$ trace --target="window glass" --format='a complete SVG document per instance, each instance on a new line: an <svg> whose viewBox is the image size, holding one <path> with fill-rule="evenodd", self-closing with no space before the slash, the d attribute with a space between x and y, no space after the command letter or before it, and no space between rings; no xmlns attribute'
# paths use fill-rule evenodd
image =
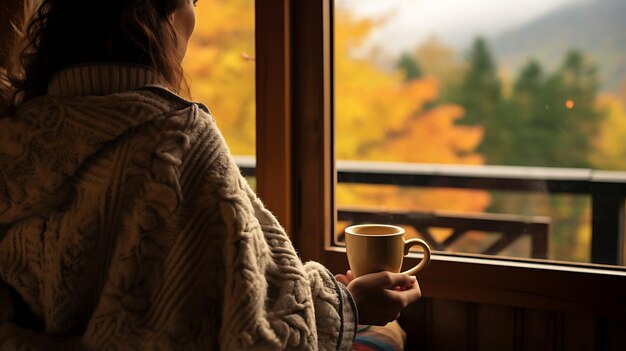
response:
<svg viewBox="0 0 626 351"><path fill-rule="evenodd" d="M208 2L198 1L196 9L196 28L191 38L183 65L191 91L192 99L208 105L234 156L255 156L255 64L254 55L255 51L254 32L254 0L221 0Z"/></svg>
<svg viewBox="0 0 626 351"><path fill-rule="evenodd" d="M338 174L336 201L338 215L333 242L342 246L342 230L351 223L382 222L406 226L409 236L423 237L437 250L451 254L479 254L595 263L624 264L623 228L626 155L626 24L619 15L626 12L626 2L618 0L532 0L520 5L519 1L461 0L418 1L412 0L335 0L334 13L335 148Z"/></svg>

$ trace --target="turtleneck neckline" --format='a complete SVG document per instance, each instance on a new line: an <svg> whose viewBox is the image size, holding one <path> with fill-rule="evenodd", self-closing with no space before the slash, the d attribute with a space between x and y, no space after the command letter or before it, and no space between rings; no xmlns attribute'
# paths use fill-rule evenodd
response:
<svg viewBox="0 0 626 351"><path fill-rule="evenodd" d="M144 86L154 84L160 84L157 74L145 66L126 64L101 64L90 64L78 65L65 68L57 72L53 77L49 83L47 93L49 95L56 95L67 96L75 95L79 96L84 95L105 95L135 90Z"/></svg>

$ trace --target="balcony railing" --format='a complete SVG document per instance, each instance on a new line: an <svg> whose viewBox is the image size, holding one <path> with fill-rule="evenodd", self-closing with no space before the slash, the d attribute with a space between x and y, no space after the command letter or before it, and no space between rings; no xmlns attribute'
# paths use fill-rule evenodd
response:
<svg viewBox="0 0 626 351"><path fill-rule="evenodd" d="M626 196L626 172L602 171L587 169L491 166L464 166L429 164L368 162L352 161L338 161L336 166L338 183L353 184L369 184L437 188L477 189L489 191L498 191L553 194L574 194L590 196L592 215L591 251L590 256L593 263L624 265L624 207ZM497 245L504 247L521 234L534 234L533 256L542 257L547 246L543 247L544 240L535 229L532 233L523 228L521 232L517 230ZM238 158L236 160L244 175L253 176L255 166L253 158ZM339 215L362 219L363 213L342 209ZM426 231L416 228L423 236ZM494 252L498 247L492 247L489 252Z"/></svg>
<svg viewBox="0 0 626 351"><path fill-rule="evenodd" d="M525 237L530 237L530 257L544 259L548 258L548 240L550 221L549 217L539 216L524 216L504 214L481 213L471 214L439 211L427 212L405 211L372 211L360 209L342 207L337 210L337 221L352 223L387 223L412 228L424 238L434 250L443 251L450 251L454 244L474 232L500 233L500 237L479 253L486 255L495 255L500 254L507 248L517 241ZM443 228L451 230L451 234L439 241L433 233L433 228ZM339 241L343 242L343 227L339 232Z"/></svg>

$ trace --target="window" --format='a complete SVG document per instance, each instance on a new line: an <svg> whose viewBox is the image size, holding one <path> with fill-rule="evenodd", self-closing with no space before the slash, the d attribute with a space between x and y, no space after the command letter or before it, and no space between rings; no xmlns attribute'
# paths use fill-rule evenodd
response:
<svg viewBox="0 0 626 351"><path fill-rule="evenodd" d="M521 7L517 1L424 1L336 0L334 5L335 143L338 177L336 196L338 216L332 241L340 246L344 226L356 222L384 222L406 226L409 234L425 238L437 250L450 254L495 255L512 258L531 258L590 263L624 264L624 207L626 180L626 148L626 72L622 14L626 4L618 1L579 1L559 0L526 2Z"/></svg>
<svg viewBox="0 0 626 351"><path fill-rule="evenodd" d="M333 65L333 1L283 1L256 2L257 94L257 164L256 171L261 198L291 234L295 246L303 260L314 259L323 263L333 272L344 272L348 267L345 251L333 238L335 231L333 199L335 182L345 176L350 165L337 165L340 171L335 173L332 101L339 98L334 92L333 71L340 67ZM571 348L575 345L588 349L605 349L611 342L619 348L623 324L624 307L622 302L626 272L617 267L576 264L545 263L435 254L428 268L418 274L424 298L407 312L409 349L458 349L467 348L500 350L518 348L523 340L522 348ZM510 179L503 177L498 183L505 190ZM414 253L407 260L409 265L414 264L419 255ZM536 182L524 180L523 184L532 189ZM409 179L428 179L417 175L408 175ZM364 175L371 178L375 171ZM450 176L445 181L456 180Z"/></svg>
<svg viewBox="0 0 626 351"><path fill-rule="evenodd" d="M256 170L261 197L269 209L276 214L291 235L296 249L304 261L313 259L323 263L333 272L344 272L348 267L344 248L333 239L335 232L333 200L335 180L341 183L350 165L338 164L339 172L335 172L333 148L333 99L339 99L332 84L334 72L332 43L333 1L297 1L285 0L256 3L257 29L257 155L259 159ZM598 345L614 335L609 326L623 325L606 311L623 316L622 292L626 273L619 267L553 262L474 257L438 253L434 255L428 268L418 274L425 299L416 307L428 316L442 315L445 327L430 323L431 319L410 313L410 320L429 323L427 328L410 328L409 339L431 340L438 343L421 348L448 349L445 342L439 344L442 335L448 340L456 339L448 337L452 320L458 321L457 326L472 340L459 339L465 345L476 345L482 338L475 334L478 330L487 331L487 340L495 340L492 336L494 323L503 324L501 330L509 335L491 349L511 349L504 342L514 344L522 338L531 337L536 341L567 340L567 344L588 345L596 340ZM554 317L557 333L554 339L532 336L518 323L535 323L537 315ZM406 260L408 265L414 264L420 254L412 254ZM505 190L510 179L503 177L497 184ZM407 179L425 179L429 178L408 174ZM532 188L536 182L524 181L525 186ZM371 178L377 172L367 172L364 176ZM456 180L449 176L445 181Z"/></svg>

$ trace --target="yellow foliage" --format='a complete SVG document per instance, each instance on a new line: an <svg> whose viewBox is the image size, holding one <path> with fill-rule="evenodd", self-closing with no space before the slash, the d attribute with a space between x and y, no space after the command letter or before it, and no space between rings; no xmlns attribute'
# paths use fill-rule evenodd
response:
<svg viewBox="0 0 626 351"><path fill-rule="evenodd" d="M347 11L339 9L335 17L335 94L336 158L341 159L372 161L462 164L484 164L483 157L474 151L484 136L481 127L456 125L455 121L463 117L463 108L457 105L440 105L430 109L425 109L426 104L437 102L439 88L437 79L432 77L405 82L402 72L388 72L378 67L366 58L356 56L355 52L375 27L376 23L366 20L355 20ZM440 210L481 212L489 205L490 198L487 192L449 189L422 189L393 186L347 185L339 184L336 190L337 205L344 207L365 207L383 211L396 210L408 211L412 210L425 211Z"/></svg>
<svg viewBox="0 0 626 351"><path fill-rule="evenodd" d="M189 44L183 67L190 83L192 96L195 100L205 103L210 109L222 131L233 154L242 155L255 155L255 64L248 57L254 56L254 0L214 0L209 3L199 2L196 10L197 24Z"/></svg>
<svg viewBox="0 0 626 351"><path fill-rule="evenodd" d="M401 72L385 72L367 60L354 57L353 51L359 47L373 28L374 23L368 20L354 21L348 12L339 10L336 16L335 29L335 93L337 98L335 104L335 124L337 132L336 149L338 159L367 159L367 155L363 154L362 147L371 143L384 141L388 132L401 127L409 115L421 108L422 104L436 96L436 86L427 82L419 82L404 83Z"/></svg>
<svg viewBox="0 0 626 351"><path fill-rule="evenodd" d="M618 97L607 93L598 97L597 104L600 109L606 111L606 117L602 123L600 131L594 141L594 146L595 150L591 156L591 161L595 168L610 170L622 170L626 169L626 143L623 141L626 140L626 112L623 101Z"/></svg>
<svg viewBox="0 0 626 351"><path fill-rule="evenodd" d="M431 36L417 47L413 53L413 57L418 59L420 66L424 73L436 77L444 86L452 86L460 84L463 73L466 68L466 63L460 62L455 51L445 45L435 36Z"/></svg>
<svg viewBox="0 0 626 351"><path fill-rule="evenodd" d="M459 212L481 212L490 204L490 198L487 192L478 190L434 189L426 189L401 187L392 185L357 185L339 184L336 188L337 203L340 207L359 208L366 208L381 211L428 211L441 210Z"/></svg>

